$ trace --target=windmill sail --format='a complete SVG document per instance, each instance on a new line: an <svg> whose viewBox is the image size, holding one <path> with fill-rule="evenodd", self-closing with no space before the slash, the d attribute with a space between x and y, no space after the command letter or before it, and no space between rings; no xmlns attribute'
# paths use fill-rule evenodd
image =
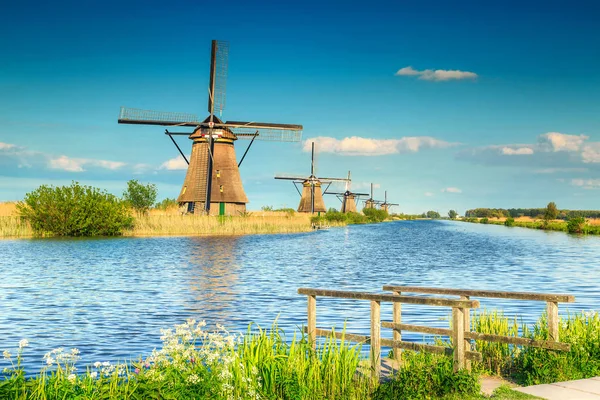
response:
<svg viewBox="0 0 600 400"><path fill-rule="evenodd" d="M121 107L118 122L122 124L141 124L150 125L173 126L182 126L195 127L201 124L197 115L189 113L169 112L131 108L125 107Z"/></svg>
<svg viewBox="0 0 600 400"><path fill-rule="evenodd" d="M212 114L218 114L220 117L225 107L226 91L226 86L228 67L229 43L225 41L212 40L211 63L208 108L208 112Z"/></svg>

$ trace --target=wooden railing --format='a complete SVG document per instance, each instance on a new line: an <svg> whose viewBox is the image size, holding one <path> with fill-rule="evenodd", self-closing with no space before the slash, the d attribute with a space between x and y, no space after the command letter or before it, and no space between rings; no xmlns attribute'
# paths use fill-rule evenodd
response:
<svg viewBox="0 0 600 400"><path fill-rule="evenodd" d="M408 350L434 352L453 356L455 370L470 368L470 360L481 361L481 353L471 351L470 340L478 340L536 347L566 351L570 350L570 345L558 342L558 302L573 302L575 297L567 295L509 292L481 291L385 285L384 290L393 291L395 294L385 294L305 288L299 288L297 293L308 296L308 322L305 329L309 339L315 348L317 336L334 336L339 339L370 344L371 377L378 381L381 371L381 346ZM535 340L524 338L479 333L470 331L470 310L479 307L479 301L470 299L470 297L491 297L513 299L547 301L548 307L550 340ZM371 301L370 336L360 335L317 328L316 319L316 296ZM402 304L410 304L448 307L452 307L452 318L451 329L437 328L402 323ZM447 336L452 339L452 348L441 346L402 341L402 331L407 331ZM391 302L393 306L393 321L381 321L380 302ZM460 296L460 299L407 296L401 293L423 293ZM381 338L381 327L393 329L393 340ZM394 351L396 360L401 363L401 351Z"/></svg>

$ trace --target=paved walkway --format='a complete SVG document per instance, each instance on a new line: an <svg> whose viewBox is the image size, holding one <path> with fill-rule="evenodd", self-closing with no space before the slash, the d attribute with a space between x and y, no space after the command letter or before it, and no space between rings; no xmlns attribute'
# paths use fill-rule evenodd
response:
<svg viewBox="0 0 600 400"><path fill-rule="evenodd" d="M514 388L512 389L514 390L536 396L544 399L553 400L600 400L600 377L596 377L594 378L547 384L526 387Z"/></svg>

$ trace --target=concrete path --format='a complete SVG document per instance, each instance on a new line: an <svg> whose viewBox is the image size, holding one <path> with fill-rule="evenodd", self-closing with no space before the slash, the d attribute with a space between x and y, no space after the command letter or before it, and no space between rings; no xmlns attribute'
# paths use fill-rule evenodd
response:
<svg viewBox="0 0 600 400"><path fill-rule="evenodd" d="M593 378L564 382L531 386L527 387L513 388L514 390L536 396L544 399L553 400L600 400L600 377Z"/></svg>

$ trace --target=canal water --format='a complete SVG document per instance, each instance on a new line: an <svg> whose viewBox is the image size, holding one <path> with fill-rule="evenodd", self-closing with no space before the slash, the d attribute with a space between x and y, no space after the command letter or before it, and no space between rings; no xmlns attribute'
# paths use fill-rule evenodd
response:
<svg viewBox="0 0 600 400"><path fill-rule="evenodd" d="M306 297L296 294L299 287L353 290L380 291L385 284L397 284L495 290L567 293L576 295L576 303L559 305L561 313L600 309L600 238L572 236L562 233L445 221L400 221L374 225L352 226L303 234L246 236L240 237L179 237L58 240L0 240L0 350L15 350L20 339L29 339L25 365L31 371L41 368L43 354L57 347L79 348L83 365L97 361L124 361L147 355L160 344L160 328L167 328L191 318L206 320L210 327L219 322L231 331L242 332L253 322L268 328L276 319L289 337L306 322ZM324 328L347 326L348 332L363 334L369 333L369 302L317 298L317 326ZM402 322L448 327L449 308L404 305ZM526 324L535 321L545 307L545 303L482 299L482 307L503 309L506 315L518 315ZM382 320L391 320L391 305L382 304ZM420 334L404 334L403 339L423 340ZM391 332L382 328L383 335L391 337ZM0 360L1 369L7 362Z"/></svg>

